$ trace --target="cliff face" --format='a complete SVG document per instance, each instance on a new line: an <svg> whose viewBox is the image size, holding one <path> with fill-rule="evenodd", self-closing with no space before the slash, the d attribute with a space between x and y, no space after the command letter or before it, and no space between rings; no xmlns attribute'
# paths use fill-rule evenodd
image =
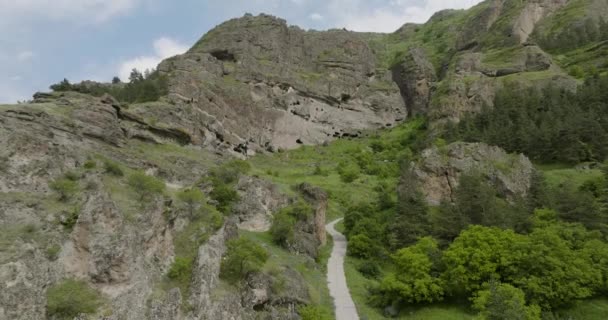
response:
<svg viewBox="0 0 608 320"><path fill-rule="evenodd" d="M421 159L413 167L413 175L430 205L437 205L445 201L453 201L454 191L458 188L460 176L464 174L479 174L494 186L501 196L510 199L517 197L525 197L530 187L534 168L529 159L523 155L511 155L499 148L480 143L454 143L444 147L427 149L421 153Z"/></svg>
<svg viewBox="0 0 608 320"><path fill-rule="evenodd" d="M169 95L155 102L124 105L109 96L97 97L73 92L37 94L31 103L0 107L0 319L46 319L47 290L66 279L80 279L104 296L103 305L93 319L298 319L295 307L311 301L300 267L316 264L310 258L326 240L323 229L329 196L315 187L304 185L299 190L315 210L315 216L297 225L292 252L306 253L282 257L282 261L303 260L302 264L277 269L287 281L281 293L272 288L278 278L263 272L247 278L244 290L229 288L218 279L222 256L237 227L252 232L268 230L273 214L293 201L272 184L257 178L241 178L236 187L241 199L234 207L236 220L213 228L210 221L195 226L172 198L161 196L142 205L135 198L126 177L114 176L106 166L117 163L127 175L137 170L160 179L171 194L200 182L210 168L234 155L243 156L364 135L366 130L392 127L412 115L427 114L435 127L491 105L496 92L507 83L539 88L548 83L574 91L579 81L566 73L571 66L606 71L606 43L589 36L585 41L567 48L553 45L582 26L592 34L608 15L608 6L604 0L542 0L530 1L488 0L467 11L440 11L426 25L407 25L391 35L355 33L343 30L304 31L270 15L248 16L226 22L205 35L189 52L162 62L157 69L169 79ZM424 151L413 171L431 205L449 199L461 175L478 169L507 198L527 193L532 166L526 157L509 155L497 148L480 144L456 144ZM184 244L193 246L193 270L187 291L166 283L167 273ZM59 201L53 181L69 179L79 187L69 201Z"/></svg>
<svg viewBox="0 0 608 320"><path fill-rule="evenodd" d="M225 145L243 153L267 150L290 149L302 144L318 144L338 138L360 136L363 130L392 126L406 118L406 111L398 88L387 71L376 71L374 56L364 39L356 33L338 30L324 32L304 31L296 27L288 27L285 21L271 16L262 15L257 17L247 16L221 24L206 35L186 54L169 59L158 67L171 78L169 100L172 104L189 107L206 130L200 140L205 144Z"/></svg>

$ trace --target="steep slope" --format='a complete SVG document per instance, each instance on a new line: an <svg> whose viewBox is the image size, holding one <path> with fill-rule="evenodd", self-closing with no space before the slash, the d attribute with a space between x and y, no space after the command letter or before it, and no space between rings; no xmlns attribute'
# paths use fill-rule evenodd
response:
<svg viewBox="0 0 608 320"><path fill-rule="evenodd" d="M304 31L296 27L288 27L285 21L271 16L261 15L256 17L247 16L221 24L206 35L187 53L163 62L157 70L170 76L169 101L181 108L186 106L199 110L195 114L207 115L202 124L216 136L205 135L202 139L209 143L213 140L227 144L242 152L293 148L301 144L319 144L339 137L355 137L361 135L362 130L392 126L406 117L406 112L397 87L386 72L377 73L374 63L374 57L366 42L355 33L341 30L331 30L326 32Z"/></svg>

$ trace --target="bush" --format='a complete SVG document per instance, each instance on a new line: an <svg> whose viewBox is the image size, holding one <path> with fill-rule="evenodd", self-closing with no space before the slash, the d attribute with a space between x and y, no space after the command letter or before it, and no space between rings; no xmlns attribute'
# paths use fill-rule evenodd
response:
<svg viewBox="0 0 608 320"><path fill-rule="evenodd" d="M128 181L129 186L131 186L138 195L139 201L143 201L152 197L159 194L163 193L165 189L165 183L162 181L152 176L149 176L142 172L135 172L129 176Z"/></svg>
<svg viewBox="0 0 608 320"><path fill-rule="evenodd" d="M351 183L358 179L360 175L360 171L359 167L355 164L347 164L341 163L338 167L337 169L341 179L344 183Z"/></svg>
<svg viewBox="0 0 608 320"><path fill-rule="evenodd" d="M238 238L228 242L228 247L227 252L222 262L220 277L234 284L245 279L250 274L260 271L270 256L263 247L244 238Z"/></svg>
<svg viewBox="0 0 608 320"><path fill-rule="evenodd" d="M78 173L73 171L69 171L64 174L64 176L65 178L72 181L77 181L81 179L81 175Z"/></svg>
<svg viewBox="0 0 608 320"><path fill-rule="evenodd" d="M286 211L281 211L273 217L272 225L270 231L273 241L277 244L286 247L293 241L294 233L294 227L296 222L294 218Z"/></svg>
<svg viewBox="0 0 608 320"><path fill-rule="evenodd" d="M72 230L74 226L77 222L79 217L80 209L79 207L75 207L69 212L65 212L65 216L64 217L60 222L64 227L65 228L69 230Z"/></svg>
<svg viewBox="0 0 608 320"><path fill-rule="evenodd" d="M188 189L180 191L177 195L177 197L179 200L187 205L191 219L194 215L194 211L198 208L197 207L203 204L205 200L205 197L201 190L195 188L191 188L193 189Z"/></svg>
<svg viewBox="0 0 608 320"><path fill-rule="evenodd" d="M84 163L84 168L88 170L91 170L96 168L97 164L94 160L89 160Z"/></svg>
<svg viewBox="0 0 608 320"><path fill-rule="evenodd" d="M188 286L191 280L192 276L193 259L189 258L181 257L176 257L167 274L169 278L178 282L181 286L186 287Z"/></svg>
<svg viewBox="0 0 608 320"><path fill-rule="evenodd" d="M54 191L58 193L60 197L59 200L64 201L71 199L78 190L78 186L77 182L64 178L53 181L50 185L50 188Z"/></svg>
<svg viewBox="0 0 608 320"><path fill-rule="evenodd" d="M72 319L81 314L94 314L102 303L102 299L99 293L95 290L89 287L88 284L82 281L69 279L50 287L47 291L47 314L50 318L65 319Z"/></svg>
<svg viewBox="0 0 608 320"><path fill-rule="evenodd" d="M213 200L217 201L217 209L224 213L229 213L233 203L239 200L239 195L233 187L227 184L217 181L219 182L214 183L213 189L209 195Z"/></svg>
<svg viewBox="0 0 608 320"><path fill-rule="evenodd" d="M325 170L323 169L321 165L317 163L315 166L315 171L314 169L313 175L318 176L327 176L330 174Z"/></svg>
<svg viewBox="0 0 608 320"><path fill-rule="evenodd" d="M376 255L377 248L373 240L366 235L362 234L357 234L359 235L352 236L349 240L347 248L347 252L349 256L361 258L368 259Z"/></svg>
<svg viewBox="0 0 608 320"><path fill-rule="evenodd" d="M119 164L110 160L105 160L104 163L105 172L108 174L119 177L121 177L125 174Z"/></svg>
<svg viewBox="0 0 608 320"><path fill-rule="evenodd" d="M233 160L228 162L227 162L211 171L211 176L215 184L229 184L236 183L240 175L246 174L251 170L251 166L248 162L241 160Z"/></svg>
<svg viewBox="0 0 608 320"><path fill-rule="evenodd" d="M320 306L314 305L305 305L307 306L302 306L298 308L298 312L302 319L303 320L329 320L333 319L331 312L325 309Z"/></svg>
<svg viewBox="0 0 608 320"><path fill-rule="evenodd" d="M541 309L537 306L525 306L525 295L523 291L508 284L503 284L492 281L489 285L489 288L478 292L473 299L473 308L479 311L479 315L481 319L509 319L532 320L541 320Z"/></svg>
<svg viewBox="0 0 608 320"><path fill-rule="evenodd" d="M377 262L368 260L363 262L358 266L357 270L365 277L369 279L374 279L380 276L381 272Z"/></svg>

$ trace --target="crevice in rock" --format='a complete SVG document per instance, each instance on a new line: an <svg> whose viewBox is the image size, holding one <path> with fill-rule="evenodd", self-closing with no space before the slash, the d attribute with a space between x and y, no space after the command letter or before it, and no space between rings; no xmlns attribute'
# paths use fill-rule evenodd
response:
<svg viewBox="0 0 608 320"><path fill-rule="evenodd" d="M454 189L455 189L450 180L449 174L447 170L443 172L445 173L444 174L447 182L447 185L450 191L450 200L453 204L455 202L454 195Z"/></svg>

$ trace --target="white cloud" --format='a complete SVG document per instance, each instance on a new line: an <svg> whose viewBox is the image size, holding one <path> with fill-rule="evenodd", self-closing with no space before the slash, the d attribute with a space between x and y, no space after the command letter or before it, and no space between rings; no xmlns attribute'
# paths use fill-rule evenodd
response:
<svg viewBox="0 0 608 320"><path fill-rule="evenodd" d="M136 69L143 72L143 71L156 68L159 63L164 59L186 52L188 50L188 46L182 44L172 39L166 37L162 37L154 41L153 45L154 49L154 55L146 55L133 58L121 63L118 70L118 74L123 81L127 80L130 74L132 69Z"/></svg>
<svg viewBox="0 0 608 320"><path fill-rule="evenodd" d="M20 62L25 62L30 60L35 56L33 52L28 50L20 52L17 56L17 60Z"/></svg>
<svg viewBox="0 0 608 320"><path fill-rule="evenodd" d="M321 14L317 13L314 13L309 16L311 20L318 21L320 21L324 19L324 18Z"/></svg>
<svg viewBox="0 0 608 320"><path fill-rule="evenodd" d="M24 19L66 20L64 19L98 23L106 21L113 17L127 13L133 10L146 0L0 0L0 18L4 23L9 22L18 22Z"/></svg>
<svg viewBox="0 0 608 320"><path fill-rule="evenodd" d="M391 0L386 5L370 8L366 1L358 0L331 0L329 4L329 10L338 22L338 24L354 31L393 32L407 22L422 23L426 21L436 12L445 9L461 9L470 7L482 1L480 0L452 0L448 1L442 0Z"/></svg>

